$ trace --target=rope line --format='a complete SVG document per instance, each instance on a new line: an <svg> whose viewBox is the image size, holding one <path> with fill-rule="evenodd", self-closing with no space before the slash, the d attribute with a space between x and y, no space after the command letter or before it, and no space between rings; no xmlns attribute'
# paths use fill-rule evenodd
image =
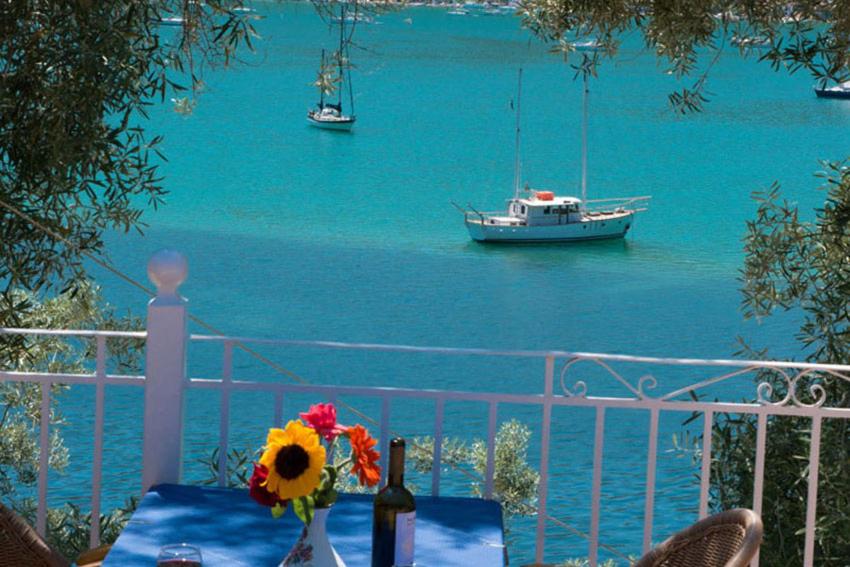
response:
<svg viewBox="0 0 850 567"><path fill-rule="evenodd" d="M78 245L14 206L0 199L0 206L29 223L54 239L60 241L115 276L152 297L156 297L156 292L115 267L105 260L86 250L81 249ZM302 384L309 385L311 382L267 357L239 340L235 340L231 343L254 358L280 373ZM570 532L589 541L589 535L559 519L546 513L546 520L565 529ZM372 425L378 427L378 421L346 402L337 400L337 405L341 406ZM224 332L194 315L188 314L190 320L203 328L216 335L227 337ZM450 462L448 464L453 470L462 474L475 483L481 483L484 479L475 473ZM628 561L629 557L611 546L597 541L598 546L621 558ZM537 514L537 508L524 503L525 511L532 515ZM412 443L414 448L424 451L424 447ZM390 434L397 433L391 430Z"/></svg>

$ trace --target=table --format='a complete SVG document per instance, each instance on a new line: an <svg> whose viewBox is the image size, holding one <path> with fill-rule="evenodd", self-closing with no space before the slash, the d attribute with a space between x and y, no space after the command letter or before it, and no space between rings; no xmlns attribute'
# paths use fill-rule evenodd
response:
<svg viewBox="0 0 850 567"><path fill-rule="evenodd" d="M160 547L167 544L186 543L201 547L205 567L276 567L300 534L302 525L290 509L278 521L271 517L269 509L253 502L247 490L170 484L153 486L144 497L107 556L102 567L153 567ZM497 502L474 498L416 496L417 514L415 538L415 558L417 567L447 566L480 567L506 564L501 508ZM372 495L341 494L329 516L327 528L332 544L349 567L370 566L371 557Z"/></svg>

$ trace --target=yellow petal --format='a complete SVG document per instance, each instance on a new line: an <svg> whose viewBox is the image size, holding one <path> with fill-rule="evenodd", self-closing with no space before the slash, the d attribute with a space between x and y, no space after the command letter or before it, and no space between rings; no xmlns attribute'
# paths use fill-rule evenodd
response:
<svg viewBox="0 0 850 567"><path fill-rule="evenodd" d="M275 428L271 428L268 433L267 440L267 445L276 444L284 444L287 440L288 436L283 429Z"/></svg>

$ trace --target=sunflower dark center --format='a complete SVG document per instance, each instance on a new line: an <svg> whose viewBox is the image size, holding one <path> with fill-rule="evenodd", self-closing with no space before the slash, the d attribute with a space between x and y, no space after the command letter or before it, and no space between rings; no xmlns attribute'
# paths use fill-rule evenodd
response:
<svg viewBox="0 0 850 567"><path fill-rule="evenodd" d="M309 468L309 455L300 445L295 444L284 446L279 450L275 459L275 470L281 477L287 480L292 480L300 476L303 472Z"/></svg>

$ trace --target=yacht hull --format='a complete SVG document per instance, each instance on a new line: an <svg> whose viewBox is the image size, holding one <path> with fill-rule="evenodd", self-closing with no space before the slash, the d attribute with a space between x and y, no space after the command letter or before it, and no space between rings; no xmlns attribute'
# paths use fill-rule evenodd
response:
<svg viewBox="0 0 850 567"><path fill-rule="evenodd" d="M354 119L346 120L318 120L308 115L307 120L309 124L315 127L328 130L343 131L351 131L355 121Z"/></svg>
<svg viewBox="0 0 850 567"><path fill-rule="evenodd" d="M828 89L820 89L816 88L815 91L817 96L821 98L846 99L850 99L850 90Z"/></svg>
<svg viewBox="0 0 850 567"><path fill-rule="evenodd" d="M488 224L478 219L467 219L466 225L472 240L482 242L529 243L562 242L571 242L620 238L624 237L632 225L634 213L629 212L612 217L596 219L590 218L578 222L556 225L536 226L493 224Z"/></svg>

